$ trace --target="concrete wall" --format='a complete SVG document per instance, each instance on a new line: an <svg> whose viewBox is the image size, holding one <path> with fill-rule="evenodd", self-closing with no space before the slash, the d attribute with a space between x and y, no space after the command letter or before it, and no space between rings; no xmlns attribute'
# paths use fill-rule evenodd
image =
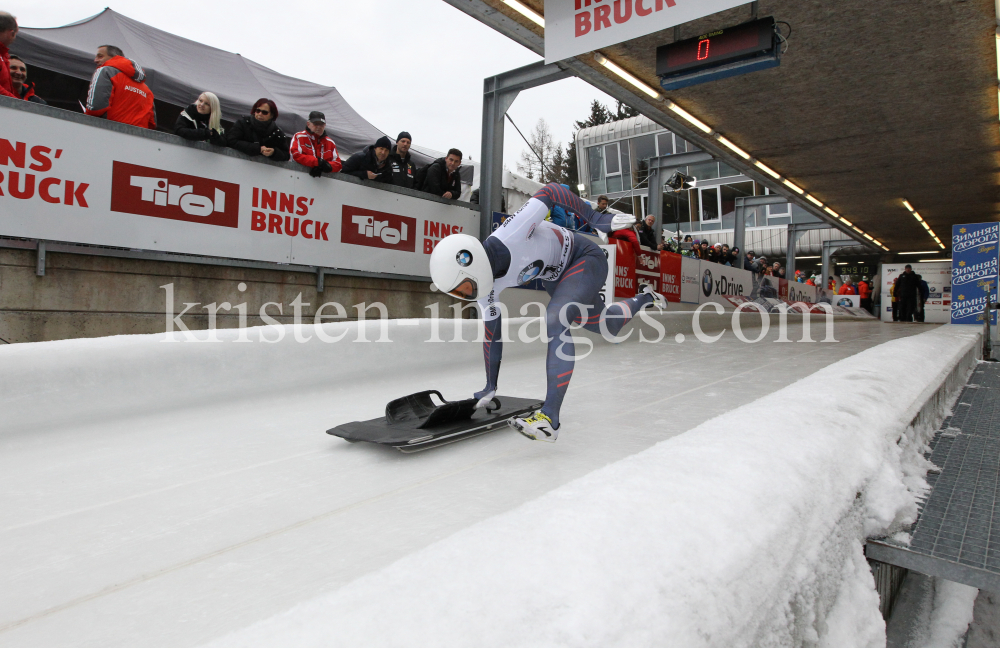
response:
<svg viewBox="0 0 1000 648"><path fill-rule="evenodd" d="M276 305L269 308L267 313L280 323L292 323L293 302L301 294L303 318L311 324L318 305L335 301L347 308L347 319L358 319L354 304L383 302L392 318L425 317L432 312L424 307L438 302L443 316L451 316L452 299L431 291L428 282L370 278L325 274L324 291L318 294L314 272L257 269L52 252L47 253L45 277L36 276L36 251L0 248L0 338L11 343L164 332L167 326L165 289L160 286L172 284L176 315L185 308L184 303L197 303L180 320L192 330L209 328L209 313L206 304L228 302L234 306L246 302L249 327L263 324L258 312L265 302L281 303L284 315L279 316ZM222 309L217 316L216 328L233 328L239 325L239 313ZM324 311L324 322L336 319L332 306ZM371 309L367 317L376 318L378 313ZM238 290L239 283L247 284L244 292Z"/></svg>

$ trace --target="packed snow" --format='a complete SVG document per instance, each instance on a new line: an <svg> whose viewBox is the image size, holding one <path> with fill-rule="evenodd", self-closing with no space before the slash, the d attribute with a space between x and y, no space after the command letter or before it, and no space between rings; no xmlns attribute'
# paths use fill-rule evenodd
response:
<svg viewBox="0 0 1000 648"><path fill-rule="evenodd" d="M930 384L976 345L977 330L947 326L913 337L889 342L828 366L801 381L545 493L515 509L484 520L329 593L210 644L212 648L262 646L674 646L811 646L835 648L885 646L885 632L872 577L861 552L865 536L894 533L914 519L925 464L921 452L935 426L908 427Z"/></svg>

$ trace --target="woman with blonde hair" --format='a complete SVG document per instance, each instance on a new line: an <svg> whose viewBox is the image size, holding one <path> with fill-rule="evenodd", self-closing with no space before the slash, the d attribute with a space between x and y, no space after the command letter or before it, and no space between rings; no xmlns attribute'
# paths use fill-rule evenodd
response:
<svg viewBox="0 0 1000 648"><path fill-rule="evenodd" d="M202 92L196 102L181 111L175 123L174 133L186 139L194 141L206 141L218 146L225 146L224 130L221 124L221 109L219 99L213 92Z"/></svg>

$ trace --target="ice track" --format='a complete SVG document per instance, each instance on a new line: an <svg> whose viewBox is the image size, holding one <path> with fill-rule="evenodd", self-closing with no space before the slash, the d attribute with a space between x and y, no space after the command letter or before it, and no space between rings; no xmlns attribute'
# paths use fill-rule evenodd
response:
<svg viewBox="0 0 1000 648"><path fill-rule="evenodd" d="M427 322L390 326L391 343L294 343L291 330L280 344L234 344L234 332L220 332L221 344L162 343L162 336L139 336L0 347L0 629L0 646L193 647L335 589L486 518L511 509L573 479L790 384L831 363L891 339L927 331L925 326L837 321L837 344L773 344L775 329L760 344L743 344L729 333L715 344L675 343L671 334L660 344L600 344L579 364L564 405L563 425L557 445L534 443L507 429L413 456L366 444L348 444L323 432L336 423L379 415L387 399L424 389L439 389L447 398L464 398L483 385L479 344L425 344ZM501 395L544 396L543 347L510 344L501 371ZM802 394L803 398L836 398L836 394ZM813 339L823 339L822 325L814 325Z"/></svg>

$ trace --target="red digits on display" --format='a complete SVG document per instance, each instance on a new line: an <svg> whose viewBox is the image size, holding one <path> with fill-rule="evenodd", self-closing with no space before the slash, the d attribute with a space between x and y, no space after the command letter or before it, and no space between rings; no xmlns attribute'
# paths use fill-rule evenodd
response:
<svg viewBox="0 0 1000 648"><path fill-rule="evenodd" d="M709 55L710 41L709 39L705 39L698 42L697 60L702 60L707 59Z"/></svg>

